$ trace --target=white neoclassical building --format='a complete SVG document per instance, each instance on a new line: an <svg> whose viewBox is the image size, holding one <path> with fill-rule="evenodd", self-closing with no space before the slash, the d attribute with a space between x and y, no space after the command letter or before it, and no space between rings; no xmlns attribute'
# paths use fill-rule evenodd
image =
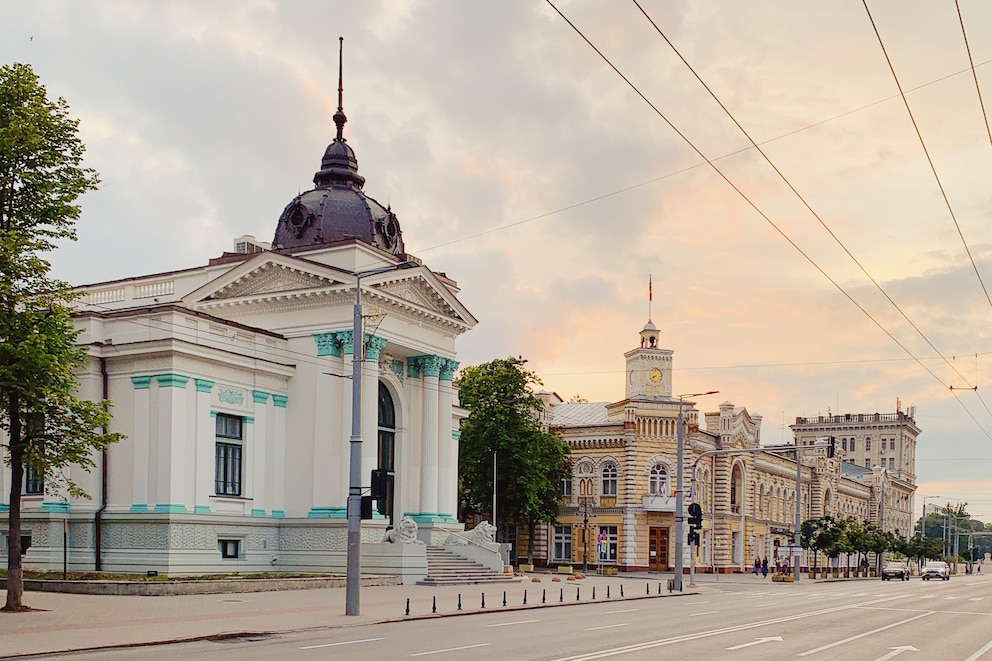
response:
<svg viewBox="0 0 992 661"><path fill-rule="evenodd" d="M280 215L272 245L241 237L232 251L200 267L81 286L75 318L89 358L80 375L82 397L114 401L112 429L128 437L95 459L97 468L89 475L77 469L71 475L94 499L68 498L29 476L23 486L24 535L30 539L25 566L62 568L64 524L70 568L181 573L272 570L324 571L344 569L352 400L353 312L360 273L385 271L360 277L365 316L365 354L361 400L363 486L369 486L372 469L385 469L395 476L387 513L363 522L363 572L423 574L423 546L380 543L391 518L413 517L423 542L435 542L457 529L457 427L461 414L452 385L456 338L477 322L457 298L457 283L405 253L401 229L394 213L364 194L355 154L342 136L346 118L340 107L334 117L338 135L326 149L312 189L295 197ZM0 530L6 535L10 470L0 471Z"/></svg>

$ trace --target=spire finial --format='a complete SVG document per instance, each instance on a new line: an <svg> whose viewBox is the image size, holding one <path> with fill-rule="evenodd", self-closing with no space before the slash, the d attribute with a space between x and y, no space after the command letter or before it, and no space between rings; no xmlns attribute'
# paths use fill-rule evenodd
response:
<svg viewBox="0 0 992 661"><path fill-rule="evenodd" d="M648 321L651 322L652 318L652 302L653 298L652 283L652 278L650 273L649 275L649 290Z"/></svg>
<svg viewBox="0 0 992 661"><path fill-rule="evenodd" d="M343 134L343 127L347 120L343 110L343 37L339 37L339 70L338 93L338 103L337 112L334 114L333 119L337 128L336 141L344 141Z"/></svg>

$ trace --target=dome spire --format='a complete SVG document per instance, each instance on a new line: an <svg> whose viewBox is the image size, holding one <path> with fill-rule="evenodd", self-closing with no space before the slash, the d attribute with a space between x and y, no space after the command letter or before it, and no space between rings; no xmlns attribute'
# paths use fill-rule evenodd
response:
<svg viewBox="0 0 992 661"><path fill-rule="evenodd" d="M344 124L348 121L343 109L343 37L339 37L339 69L338 92L338 101L337 110L333 117L337 130L336 137L336 141L344 141L343 132Z"/></svg>

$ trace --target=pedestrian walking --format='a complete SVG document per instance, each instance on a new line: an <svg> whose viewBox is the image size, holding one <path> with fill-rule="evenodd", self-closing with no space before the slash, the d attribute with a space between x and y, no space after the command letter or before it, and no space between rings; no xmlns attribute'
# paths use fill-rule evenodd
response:
<svg viewBox="0 0 992 661"><path fill-rule="evenodd" d="M766 578L768 574L768 561L766 556L761 562L761 566L762 578Z"/></svg>
<svg viewBox="0 0 992 661"><path fill-rule="evenodd" d="M754 576L757 577L761 568L761 562L760 557L756 556L753 567Z"/></svg>

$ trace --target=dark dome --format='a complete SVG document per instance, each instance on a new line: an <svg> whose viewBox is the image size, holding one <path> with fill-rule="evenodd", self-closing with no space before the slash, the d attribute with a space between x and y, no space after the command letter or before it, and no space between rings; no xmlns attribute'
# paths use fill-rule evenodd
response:
<svg viewBox="0 0 992 661"><path fill-rule="evenodd" d="M343 127L347 120L341 105L341 87L339 82L339 106L333 118L337 128L337 136L326 149L321 162L321 168L314 176L315 188L299 195L290 202L280 216L272 244L274 248L289 248L316 245L350 239L357 239L392 254L401 254L405 252L400 226L396 216L362 191L365 179L358 174L358 163L353 150L343 137Z"/></svg>

